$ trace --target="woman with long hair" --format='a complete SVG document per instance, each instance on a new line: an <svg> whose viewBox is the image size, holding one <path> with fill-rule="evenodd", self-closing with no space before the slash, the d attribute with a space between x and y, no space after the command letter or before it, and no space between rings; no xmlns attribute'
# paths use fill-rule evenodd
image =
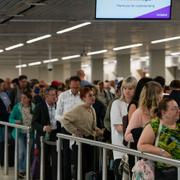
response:
<svg viewBox="0 0 180 180"><path fill-rule="evenodd" d="M128 142L133 142L137 143L138 140L143 128L150 120L152 118L156 116L155 111L155 109L157 109L159 103L163 96L163 90L160 84L156 82L152 81L149 82L145 84L141 93L140 96L138 107L132 115L129 123L125 133L125 140Z"/></svg>
<svg viewBox="0 0 180 180"><path fill-rule="evenodd" d="M129 122L133 113L138 107L138 103L140 96L142 90L144 86L147 82L152 81L152 78L146 77L144 77L140 79L137 84L134 95L128 107L128 118Z"/></svg>

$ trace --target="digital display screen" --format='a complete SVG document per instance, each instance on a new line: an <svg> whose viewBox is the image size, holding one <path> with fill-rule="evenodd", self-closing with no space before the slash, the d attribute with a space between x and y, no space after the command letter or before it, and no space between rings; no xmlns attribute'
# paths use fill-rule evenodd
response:
<svg viewBox="0 0 180 180"><path fill-rule="evenodd" d="M171 17L171 0L96 0L96 18L99 19L170 19Z"/></svg>

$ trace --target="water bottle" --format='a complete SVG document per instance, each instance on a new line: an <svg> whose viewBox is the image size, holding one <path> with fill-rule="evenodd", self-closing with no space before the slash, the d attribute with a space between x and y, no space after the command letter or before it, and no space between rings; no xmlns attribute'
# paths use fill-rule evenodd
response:
<svg viewBox="0 0 180 180"><path fill-rule="evenodd" d="M45 134L45 139L47 142L50 138L50 135L47 131Z"/></svg>

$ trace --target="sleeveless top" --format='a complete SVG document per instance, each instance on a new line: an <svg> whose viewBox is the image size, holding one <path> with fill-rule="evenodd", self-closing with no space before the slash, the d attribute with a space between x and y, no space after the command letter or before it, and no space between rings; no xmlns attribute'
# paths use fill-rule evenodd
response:
<svg viewBox="0 0 180 180"><path fill-rule="evenodd" d="M164 125L161 126L160 130L159 139L157 143L157 147L159 147L163 149L171 154L173 159L180 160L180 123L177 122L176 129L171 129L167 127ZM153 130L157 138L158 129L159 129L160 120L157 117L150 122L150 123ZM157 167L169 167L169 165L161 163L156 163Z"/></svg>

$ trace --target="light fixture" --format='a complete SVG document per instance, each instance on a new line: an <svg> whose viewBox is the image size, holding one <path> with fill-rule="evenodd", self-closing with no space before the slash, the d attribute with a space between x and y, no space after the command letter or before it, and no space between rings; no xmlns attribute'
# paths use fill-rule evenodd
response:
<svg viewBox="0 0 180 180"><path fill-rule="evenodd" d="M102 63L105 65L108 65L109 63L110 62L106 61Z"/></svg>
<svg viewBox="0 0 180 180"><path fill-rule="evenodd" d="M88 25L92 23L90 22L84 22L86 23L82 23L78 25L72 26L74 27L67 28L63 30L61 30L56 32L57 34L61 34L74 30Z"/></svg>
<svg viewBox="0 0 180 180"><path fill-rule="evenodd" d="M45 39L51 37L53 35L48 34L46 35L44 35L30 40L26 41L26 43L30 44L31 43Z"/></svg>
<svg viewBox="0 0 180 180"><path fill-rule="evenodd" d="M30 6L43 6L48 4L45 3L38 3L28 2L30 3L26 3Z"/></svg>
<svg viewBox="0 0 180 180"><path fill-rule="evenodd" d="M111 63L116 64L117 62L117 60L113 60L112 62L111 60Z"/></svg>
<svg viewBox="0 0 180 180"><path fill-rule="evenodd" d="M141 43L136 43L138 44L134 44L123 46L113 48L114 51L122 50L132 48L143 46L143 44Z"/></svg>
<svg viewBox="0 0 180 180"><path fill-rule="evenodd" d="M139 58L145 60L151 59L150 58L149 56L143 56Z"/></svg>
<svg viewBox="0 0 180 180"><path fill-rule="evenodd" d="M87 55L92 55L99 54L107 52L107 50L98 50L100 51L96 51L87 53Z"/></svg>
<svg viewBox="0 0 180 180"><path fill-rule="evenodd" d="M116 64L118 62L115 60L109 60L111 61L106 61L102 64L106 65L111 64Z"/></svg>
<svg viewBox="0 0 180 180"><path fill-rule="evenodd" d="M170 54L172 55L170 56L176 56L180 55L180 52L175 52Z"/></svg>
<svg viewBox="0 0 180 180"><path fill-rule="evenodd" d="M46 63L55 62L59 60L58 58L53 58L55 59L44 60L43 63Z"/></svg>
<svg viewBox="0 0 180 180"><path fill-rule="evenodd" d="M90 64L85 64L81 65L82 68L86 68L90 66Z"/></svg>
<svg viewBox="0 0 180 180"><path fill-rule="evenodd" d="M41 61L37 61L37 62L28 63L28 66L40 65L41 63Z"/></svg>
<svg viewBox="0 0 180 180"><path fill-rule="evenodd" d="M14 67L19 68L27 67L27 65L25 64L20 64L22 65L17 65Z"/></svg>
<svg viewBox="0 0 180 180"><path fill-rule="evenodd" d="M6 51L14 49L20 47L24 46L24 44L22 43L17 44L12 46L8 46L10 47L5 48Z"/></svg>
<svg viewBox="0 0 180 180"><path fill-rule="evenodd" d="M80 57L80 55L71 55L73 56L68 56L60 58L63 60L66 60L76 58Z"/></svg>
<svg viewBox="0 0 180 180"><path fill-rule="evenodd" d="M0 49L0 53L4 52L4 50L2 49Z"/></svg>
<svg viewBox="0 0 180 180"><path fill-rule="evenodd" d="M176 37L167 38L158 40L151 41L151 44L161 43L164 42L176 40L180 39L180 36L176 36Z"/></svg>

